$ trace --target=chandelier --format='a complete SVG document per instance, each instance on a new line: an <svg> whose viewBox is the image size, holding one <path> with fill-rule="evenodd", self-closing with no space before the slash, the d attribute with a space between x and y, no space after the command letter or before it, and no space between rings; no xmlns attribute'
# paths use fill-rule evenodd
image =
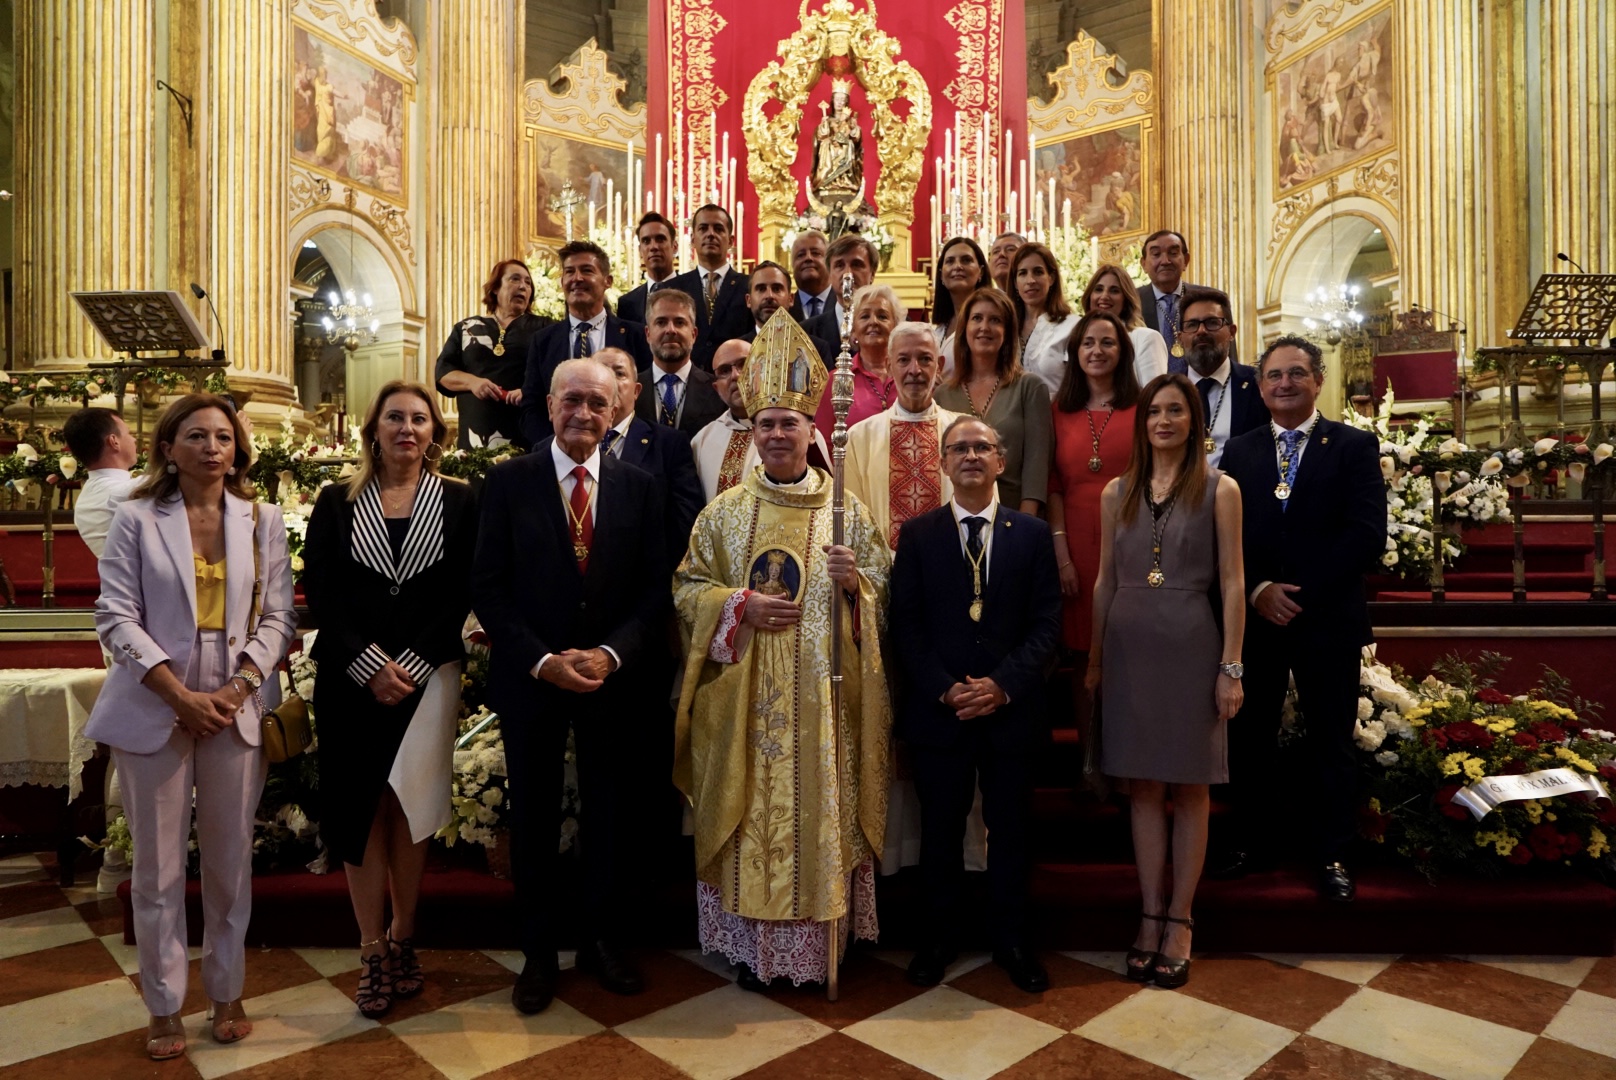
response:
<svg viewBox="0 0 1616 1080"><path fill-rule="evenodd" d="M329 313L322 318L327 342L341 346L350 353L365 344L373 343L378 340L379 319L374 318L371 295L367 293L360 297L351 289L341 294L333 290L328 293Z"/></svg>
<svg viewBox="0 0 1616 1080"><path fill-rule="evenodd" d="M1313 308L1313 316L1304 318L1303 323L1310 335L1322 332L1323 339L1332 346L1339 345L1344 337L1355 335L1361 327L1365 317L1357 308L1361 290L1359 286L1342 283L1332 290L1321 286L1309 292L1306 298Z"/></svg>

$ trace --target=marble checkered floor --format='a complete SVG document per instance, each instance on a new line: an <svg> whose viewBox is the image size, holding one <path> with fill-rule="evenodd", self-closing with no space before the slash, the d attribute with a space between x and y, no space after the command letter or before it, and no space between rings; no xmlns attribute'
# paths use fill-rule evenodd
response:
<svg viewBox="0 0 1616 1080"><path fill-rule="evenodd" d="M589 978L564 972L558 999L542 1016L522 1018L508 1004L518 954L423 950L428 989L377 1024L358 1017L350 999L358 978L354 954L348 950L250 949L245 1004L257 1030L241 1044L220 1047L204 1037L203 1000L193 961L187 1058L155 1065L143 1056L145 1022L133 949L122 944L119 905L88 888L61 890L40 858L21 856L0 861L0 1078L230 1077L234 1080L358 1077L610 1080L817 1078L856 1080L1031 1078L1102 1080L1193 1078L1547 1078L1616 1077L1616 958L1233 955L1199 957L1189 986L1177 993L1138 987L1121 977L1121 954L1065 953L1046 955L1053 989L1037 997L1016 991L983 954L962 958L941 987L920 991L903 979L907 953L855 953L844 970L842 1001L833 1005L808 990L759 996L738 990L724 966L696 953L656 952L640 955L648 990L632 999L607 995Z"/></svg>

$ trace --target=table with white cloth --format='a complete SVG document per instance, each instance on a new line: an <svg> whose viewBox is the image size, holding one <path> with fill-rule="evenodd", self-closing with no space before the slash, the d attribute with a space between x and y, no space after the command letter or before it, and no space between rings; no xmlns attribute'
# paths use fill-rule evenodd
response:
<svg viewBox="0 0 1616 1080"><path fill-rule="evenodd" d="M84 848L75 839L80 832L97 831L94 812L103 799L101 779L106 760L96 761L96 745L83 731L107 673L101 668L66 668L62 669L0 669L0 832L57 836L63 878L70 877L73 857ZM87 770L94 760L97 767Z"/></svg>

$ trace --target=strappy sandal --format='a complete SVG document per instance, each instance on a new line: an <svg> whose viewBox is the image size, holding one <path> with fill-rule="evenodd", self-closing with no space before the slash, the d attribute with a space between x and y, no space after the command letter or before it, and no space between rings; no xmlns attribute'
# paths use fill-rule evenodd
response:
<svg viewBox="0 0 1616 1080"><path fill-rule="evenodd" d="M247 1019L240 998L227 1002L210 1001L209 1018L211 1022L211 1033L215 1042L227 1044L241 1040L251 1033L253 1029L252 1022Z"/></svg>
<svg viewBox="0 0 1616 1080"><path fill-rule="evenodd" d="M368 956L361 952L362 973L355 995L355 1002L360 1014L367 1019L378 1019L389 1011L393 1005L392 977L389 967L390 954L387 950ZM361 950L383 945L383 938L361 944Z"/></svg>
<svg viewBox="0 0 1616 1080"><path fill-rule="evenodd" d="M147 1048L151 1060L156 1061L168 1060L181 1056L186 1050L186 1039L181 1014L177 1013L171 1015L161 1016L153 1015L149 1017Z"/></svg>
<svg viewBox="0 0 1616 1080"><path fill-rule="evenodd" d="M1135 982L1150 982L1153 978L1153 970L1160 957L1158 951L1151 951L1130 947L1125 958L1126 977ZM1141 919L1163 922L1165 917L1141 912Z"/></svg>
<svg viewBox="0 0 1616 1080"><path fill-rule="evenodd" d="M395 998L402 999L410 998L420 993L424 987L424 977L411 937L400 940L392 939L390 929L387 937L392 963L392 993Z"/></svg>
<svg viewBox="0 0 1616 1080"><path fill-rule="evenodd" d="M1180 959L1169 957L1159 952L1157 960L1152 969L1154 985L1166 989L1175 989L1187 984L1191 966L1191 958L1185 957ZM1193 930L1194 922L1192 918L1181 919L1165 916L1165 922L1181 925ZM1163 942L1167 934L1164 928Z"/></svg>

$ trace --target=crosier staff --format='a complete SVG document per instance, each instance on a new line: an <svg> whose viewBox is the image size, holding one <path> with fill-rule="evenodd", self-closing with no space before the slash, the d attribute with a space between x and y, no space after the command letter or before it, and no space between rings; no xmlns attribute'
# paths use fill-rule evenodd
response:
<svg viewBox="0 0 1616 1080"><path fill-rule="evenodd" d="M830 390L835 421L832 434L832 546L841 547L845 540L845 488L844 469L847 441L847 418L854 399L851 347L853 276L845 273L841 281L841 349L837 359ZM841 742L842 640L841 629L844 601L842 588L831 589L830 626L831 685L830 696L838 789L842 780ZM827 979L827 999L833 1003L839 999L839 945L841 920L838 916L828 922Z"/></svg>

